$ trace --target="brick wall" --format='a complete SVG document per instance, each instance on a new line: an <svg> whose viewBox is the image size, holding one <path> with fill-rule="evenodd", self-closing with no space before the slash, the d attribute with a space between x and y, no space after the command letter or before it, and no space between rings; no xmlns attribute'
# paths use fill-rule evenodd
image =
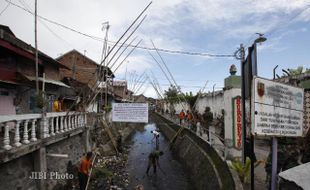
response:
<svg viewBox="0 0 310 190"><path fill-rule="evenodd" d="M97 76L96 72L97 68L97 64L93 61L86 57L85 57L76 51L72 51L62 56L57 60L69 68L70 68L70 70L64 69L60 69L60 74L61 78L65 77L69 77L74 78L74 76L77 81L87 84L89 81L92 85L96 80ZM74 68L75 66L75 72L73 72Z"/></svg>
<svg viewBox="0 0 310 190"><path fill-rule="evenodd" d="M54 65L49 64L45 64L44 68L45 76L46 78L59 81L60 80L60 76L58 67Z"/></svg>

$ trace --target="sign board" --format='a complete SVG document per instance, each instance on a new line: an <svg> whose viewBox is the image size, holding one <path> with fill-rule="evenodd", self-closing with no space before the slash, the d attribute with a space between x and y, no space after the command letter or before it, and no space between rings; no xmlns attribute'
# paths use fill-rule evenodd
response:
<svg viewBox="0 0 310 190"><path fill-rule="evenodd" d="M144 123L148 123L148 104L146 103L113 103L112 106L112 121L115 122L127 122Z"/></svg>
<svg viewBox="0 0 310 190"><path fill-rule="evenodd" d="M252 103L253 131L255 135L280 136L288 136L293 137L302 136L303 130L303 112L304 91L303 89L272 81L256 77L255 77L253 81L252 90L253 96Z"/></svg>
<svg viewBox="0 0 310 190"><path fill-rule="evenodd" d="M233 109L233 129L233 137L234 147L238 149L241 149L242 147L242 113L241 98L242 97L238 96L232 99Z"/></svg>

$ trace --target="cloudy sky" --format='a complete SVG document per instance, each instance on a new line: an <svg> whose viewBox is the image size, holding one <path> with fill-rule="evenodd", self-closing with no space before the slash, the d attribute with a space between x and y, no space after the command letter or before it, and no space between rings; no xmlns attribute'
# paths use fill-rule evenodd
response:
<svg viewBox="0 0 310 190"><path fill-rule="evenodd" d="M240 62L232 57L210 57L205 54L220 55L233 55L242 42L248 48L258 36L254 33L264 33L267 41L258 45L258 75L267 78L272 78L273 68L278 65L277 74L282 75L282 69L293 68L300 66L310 68L310 0L154 0L146 12L147 18L127 42L129 42L136 36L135 44L141 39L139 46L152 48L151 39L157 48L161 49L194 53L198 55L189 55L181 53L160 53L175 80L183 92L198 92L208 80L206 91L211 91L214 84L216 90L222 89L224 78L228 76L230 65L235 64L239 70ZM105 0L39 0L38 5L38 15L88 35L98 37L94 39L70 30L42 19L38 23L38 45L40 50L55 58L73 49L79 50L82 54L86 49L86 55L99 63L100 62L103 43L101 39L105 37L105 33L102 29L102 23L109 21L110 27L108 34L109 46L113 45L150 1L142 0L132 0L128 1L116 0L111 1ZM34 0L0 0L0 24L9 26L18 38L34 46L34 17L27 11L34 12ZM164 91L168 88L169 82L160 68L146 50L137 48L116 71L116 79L128 79L131 89L144 72L152 79L156 78ZM144 92L146 96L157 97L152 86L147 81L138 93ZM113 66L112 70L116 69L122 58ZM161 60L156 53L152 51L157 60Z"/></svg>

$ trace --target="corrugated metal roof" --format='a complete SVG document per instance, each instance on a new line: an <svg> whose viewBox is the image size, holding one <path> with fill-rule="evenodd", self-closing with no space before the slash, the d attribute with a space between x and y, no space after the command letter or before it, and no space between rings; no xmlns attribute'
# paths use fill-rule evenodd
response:
<svg viewBox="0 0 310 190"><path fill-rule="evenodd" d="M60 81L53 80L51 79L45 78L44 81L46 83L48 83L64 87L69 88L71 87L69 86L64 83ZM29 80L31 81L35 81L36 79L35 77L26 75L22 75L25 77ZM43 82L43 78L41 77L38 78L38 80Z"/></svg>

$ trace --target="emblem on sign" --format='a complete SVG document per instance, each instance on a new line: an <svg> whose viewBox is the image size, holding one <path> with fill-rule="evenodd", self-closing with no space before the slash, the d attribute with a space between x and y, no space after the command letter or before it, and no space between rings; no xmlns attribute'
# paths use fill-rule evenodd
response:
<svg viewBox="0 0 310 190"><path fill-rule="evenodd" d="M260 97L264 96L265 91L265 87L264 83L260 82L258 82L257 85L257 90L258 94Z"/></svg>

